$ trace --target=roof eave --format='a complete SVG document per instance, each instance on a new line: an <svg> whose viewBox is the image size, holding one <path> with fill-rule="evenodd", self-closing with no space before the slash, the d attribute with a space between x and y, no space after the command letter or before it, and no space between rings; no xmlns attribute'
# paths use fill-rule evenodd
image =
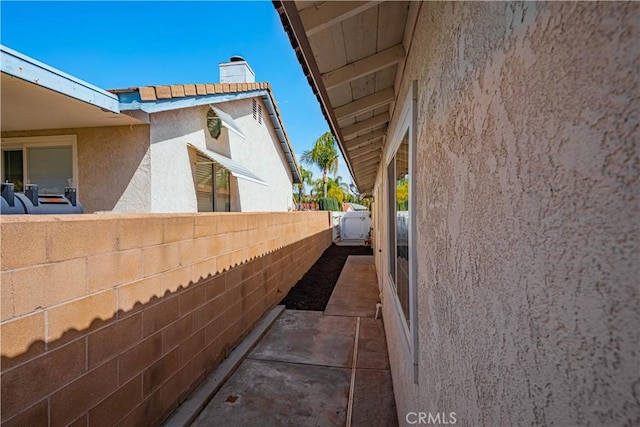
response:
<svg viewBox="0 0 640 427"><path fill-rule="evenodd" d="M280 17L283 27L288 35L292 47L296 53L297 58L309 83L309 84L317 98L324 116L332 132L335 137L346 164L353 179L356 179L353 169L347 154L338 122L334 114L326 89L324 85L307 37L294 2L292 1L285 1L273 0L272 2Z"/></svg>
<svg viewBox="0 0 640 427"><path fill-rule="evenodd" d="M117 96L45 64L0 44L0 69L3 73L51 90L114 113L120 113L120 108Z"/></svg>
<svg viewBox="0 0 640 427"><path fill-rule="evenodd" d="M268 110L272 123L272 125L277 135L282 149L285 155L288 164L292 172L292 180L294 184L302 183L301 172L294 152L288 137L276 104L271 92L267 90L267 94L263 95L262 99Z"/></svg>

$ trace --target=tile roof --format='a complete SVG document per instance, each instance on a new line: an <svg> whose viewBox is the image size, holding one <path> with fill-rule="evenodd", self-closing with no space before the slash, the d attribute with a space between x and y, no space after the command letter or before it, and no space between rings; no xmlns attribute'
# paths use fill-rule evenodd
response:
<svg viewBox="0 0 640 427"><path fill-rule="evenodd" d="M230 93L247 92L257 90L269 90L271 93L271 85L268 83L222 83L208 84L187 84L167 85L136 87L121 89L114 89L108 91L116 94L121 93L125 93L139 91L141 101L151 101L196 96L226 93Z"/></svg>

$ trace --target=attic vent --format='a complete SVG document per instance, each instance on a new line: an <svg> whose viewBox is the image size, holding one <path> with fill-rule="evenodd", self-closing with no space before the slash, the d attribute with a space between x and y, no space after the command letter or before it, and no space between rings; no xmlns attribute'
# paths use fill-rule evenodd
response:
<svg viewBox="0 0 640 427"><path fill-rule="evenodd" d="M261 105L259 105L255 98L252 100L253 110L253 116L254 120L258 121L259 124L262 124L262 110Z"/></svg>

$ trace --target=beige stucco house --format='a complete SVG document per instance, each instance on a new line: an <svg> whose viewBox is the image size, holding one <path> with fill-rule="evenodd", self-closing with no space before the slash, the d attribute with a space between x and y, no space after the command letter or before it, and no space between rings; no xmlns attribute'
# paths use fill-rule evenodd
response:
<svg viewBox="0 0 640 427"><path fill-rule="evenodd" d="M269 83L256 83L253 71L241 57L235 57L220 66L221 83L140 87L105 91L7 48L2 47L2 110L1 125L2 147L2 181L13 181L18 192L25 183L38 184L40 193L62 193L66 186L76 187L78 197L87 213L103 211L141 213L229 211L287 211L293 208L291 187L300 179L298 166Z"/></svg>
<svg viewBox="0 0 640 427"><path fill-rule="evenodd" d="M398 416L401 425L433 424L482 425L636 425L640 424L639 389L640 326L639 159L639 124L640 3L470 2L300 2L274 2L360 191L371 195L374 221L373 243Z"/></svg>

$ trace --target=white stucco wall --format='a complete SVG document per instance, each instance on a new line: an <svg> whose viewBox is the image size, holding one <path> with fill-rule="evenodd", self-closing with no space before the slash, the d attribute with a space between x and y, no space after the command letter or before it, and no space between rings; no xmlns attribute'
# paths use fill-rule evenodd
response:
<svg viewBox="0 0 640 427"><path fill-rule="evenodd" d="M239 162L252 171L261 179L269 184L265 186L242 179L237 180L240 207L242 211L286 211L292 209L293 205L292 194L292 174L281 149L280 144L274 131L266 108L262 101L258 100L263 112L263 119L261 124L252 118L252 99L248 99L219 104L220 108L231 115L242 130L246 139L232 132L228 132L231 158Z"/></svg>
<svg viewBox="0 0 640 427"><path fill-rule="evenodd" d="M241 129L246 139L224 128L219 139L213 139L206 128L206 116L209 106L196 107L151 114L151 172L152 180L151 203L153 212L197 212L197 203L193 175L193 163L196 159L191 157L187 144L211 150L228 157L240 163L268 183L268 187L232 176L230 181L231 203L231 211L286 211L292 207L292 184L291 173L280 150L276 144L277 139L269 121L267 112L263 105L263 123L259 124L253 119L251 99L218 104L219 108L231 115Z"/></svg>
<svg viewBox="0 0 640 427"><path fill-rule="evenodd" d="M383 164L377 182L385 197L376 196L376 226L380 228L379 272L384 288L384 318L400 425L406 425L407 412L456 413L457 425L471 426L488 425L640 425L640 302L639 297L640 257L638 199L640 195L639 123L640 3L423 3L421 7L403 81L397 91L402 101L412 80L418 80L416 222L419 375L415 384L408 346L387 285L386 186ZM390 134L397 124L397 110L391 124Z"/></svg>
<svg viewBox="0 0 640 427"><path fill-rule="evenodd" d="M150 114L151 128L151 211L158 213L183 212L197 212L197 203L191 161L187 143L202 147L206 146L205 123L206 107L175 110Z"/></svg>

